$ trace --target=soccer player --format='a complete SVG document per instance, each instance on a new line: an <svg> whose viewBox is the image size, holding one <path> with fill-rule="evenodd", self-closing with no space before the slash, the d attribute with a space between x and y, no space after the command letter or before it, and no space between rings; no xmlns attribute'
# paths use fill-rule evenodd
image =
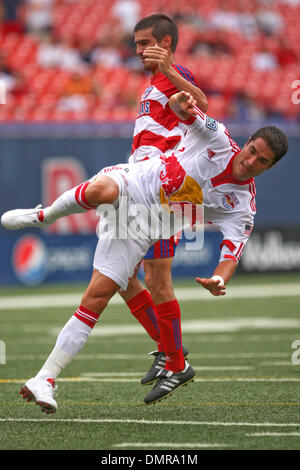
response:
<svg viewBox="0 0 300 470"><path fill-rule="evenodd" d="M195 101L190 94L183 91L171 96L168 105L187 127L187 133L178 150L167 152L163 155L135 164L124 164L103 169L90 180L62 194L50 207L12 210L2 215L1 222L5 228L13 230L29 227L44 227L61 217L99 207L101 213L98 244L94 255L94 271L90 282L83 296L79 307L60 333L54 348L42 369L21 388L22 397L36 401L44 412L51 413L57 411L57 403L53 397L56 378L83 347L99 317L110 299L119 289L126 290L128 281L154 241L146 227L122 209L122 197L127 196L129 210L137 204L145 209L160 230L166 223L172 234L176 233L176 226L171 227L171 220L182 220L182 208L204 207L204 223L213 223L223 235L219 262L211 278L195 278L198 282L215 296L226 295L226 285L232 276L251 232L255 211L255 187L254 178L270 168L283 157L288 148L287 138L281 130L273 126L261 128L252 135L241 150L234 141L224 125L203 114L195 105ZM167 365L157 373L155 385L145 398L145 403L154 403L168 396L181 387L194 379L195 372L186 360L183 369L176 373ZM132 230L126 238L114 237L107 227L107 222L116 212L121 219L125 215L125 221ZM163 343L169 345L164 339L173 333L161 312L160 324ZM160 217L167 207L173 219ZM172 348L166 350L167 355L172 354ZM179 341L178 334L175 343Z"/></svg>
<svg viewBox="0 0 300 470"><path fill-rule="evenodd" d="M136 46L136 52L143 64L144 69L152 74L152 78L142 97L135 125L131 156L129 161L134 163L151 158L178 147L185 131L185 127L166 105L170 96L179 91L185 91L191 93L195 100L197 105L204 113L207 109L207 101L205 95L198 87L192 73L186 68L180 65L175 65L174 55L178 41L178 31L176 26L170 18L162 14L154 14L139 20L134 29L134 39ZM169 239L163 239L153 245L145 255L144 264L146 289L140 281L134 275L125 292L121 290L120 293L133 314L156 344L157 350L150 353L154 358L153 364L140 382L144 385L153 384L157 372L165 367L167 360L173 371L181 371L184 365L184 359L188 354L187 348L181 344L180 307L174 293L172 285L171 267L179 237L173 237ZM164 345L160 333L160 317L164 315L164 322L168 322L179 330L180 341L173 350L172 356L165 357L165 348L171 345ZM175 334L171 334L166 341L172 343Z"/></svg>

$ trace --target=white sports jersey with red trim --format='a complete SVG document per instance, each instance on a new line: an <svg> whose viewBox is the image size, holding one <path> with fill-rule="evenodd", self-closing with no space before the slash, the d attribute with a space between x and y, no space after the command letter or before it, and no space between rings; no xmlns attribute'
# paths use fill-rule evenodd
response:
<svg viewBox="0 0 300 470"><path fill-rule="evenodd" d="M151 204L167 204L170 209L175 212L184 204L188 204L195 208L201 205L204 209L204 223L212 224L223 233L220 261L230 259L238 262L252 230L254 217L256 211L255 200L256 192L254 178L242 182L235 179L232 173L233 160L240 151L239 147L232 139L225 126L198 110L198 115L183 122L188 130L178 149L155 158L134 164L120 165L118 170L112 171L109 177L118 172L117 181L121 175L126 184L121 192L128 192L132 202L145 205L152 212Z"/></svg>
<svg viewBox="0 0 300 470"><path fill-rule="evenodd" d="M186 128L180 121L166 106L171 95L179 91L166 76L160 72L152 77L150 85L145 91L141 100L138 113L135 124L132 148L132 153L129 161L133 163L157 156L169 150L175 149L179 143L185 132ZM172 67L188 81L196 85L195 78L189 70L181 66L175 65Z"/></svg>

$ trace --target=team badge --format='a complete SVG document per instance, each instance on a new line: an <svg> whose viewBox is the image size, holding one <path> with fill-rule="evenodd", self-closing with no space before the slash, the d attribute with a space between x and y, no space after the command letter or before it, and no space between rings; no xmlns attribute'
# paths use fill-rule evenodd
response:
<svg viewBox="0 0 300 470"><path fill-rule="evenodd" d="M222 200L223 205L225 209L228 209L233 210L239 203L239 201L234 192L229 192L231 193L226 193Z"/></svg>
<svg viewBox="0 0 300 470"><path fill-rule="evenodd" d="M210 129L211 130L216 131L217 129L217 121L216 121L212 118L208 116L206 116L206 124L205 122L206 127Z"/></svg>
<svg viewBox="0 0 300 470"><path fill-rule="evenodd" d="M143 94L142 100L145 100L149 95L153 89L154 87L152 86L150 87L148 87L145 91L144 96Z"/></svg>

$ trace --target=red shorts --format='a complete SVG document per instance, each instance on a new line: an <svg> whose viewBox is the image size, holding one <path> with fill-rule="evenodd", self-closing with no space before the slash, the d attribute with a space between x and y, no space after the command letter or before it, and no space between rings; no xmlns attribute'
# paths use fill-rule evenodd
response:
<svg viewBox="0 0 300 470"><path fill-rule="evenodd" d="M156 242L155 244L150 247L144 258L145 259L152 259L167 258L174 257L177 245L178 245L179 241L179 237L175 236L174 236L169 239L162 239Z"/></svg>

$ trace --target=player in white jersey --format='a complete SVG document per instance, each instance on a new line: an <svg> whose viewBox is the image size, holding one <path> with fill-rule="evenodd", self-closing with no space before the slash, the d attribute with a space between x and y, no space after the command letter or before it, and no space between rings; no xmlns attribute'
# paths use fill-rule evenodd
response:
<svg viewBox="0 0 300 470"><path fill-rule="evenodd" d="M251 231L255 209L253 178L271 168L288 150L287 138L278 128L271 126L260 129L253 134L242 149L237 146L224 126L199 112L191 95L181 91L170 98L169 106L184 122L188 130L179 150L136 164L124 164L103 169L88 182L66 192L49 207L44 209L16 210L5 213L0 220L6 229L18 229L26 227L43 227L66 215L100 207L102 213L99 240L94 259L94 271L89 285L82 298L80 306L58 336L55 347L39 373L22 387L21 392L24 398L33 399L41 406L42 410L50 413L56 411L57 404L53 397L54 381L59 374L82 348L102 312L110 299L120 288L125 289L138 264L156 238L138 220L134 220L133 229L126 237L112 237L112 232L106 229L106 223L114 212L125 219L125 226L131 226L132 213L123 211L121 204L123 195L127 197L129 208L142 207L151 215L157 228L164 228L164 219L159 218L159 209L171 211L174 219L181 220L181 209L184 203L189 207L203 206L205 220L218 226L224 236L219 262L211 278L196 278L198 282L216 296L225 295L226 285L235 271L238 260ZM145 398L145 403L155 403L194 379L195 373L186 360L183 370L175 373L168 366L158 372L156 384ZM171 335L169 321L164 322L164 310L158 310L162 337ZM175 343L180 342L179 331L175 327ZM169 230L175 234L176 228L171 227L169 218Z"/></svg>
<svg viewBox="0 0 300 470"><path fill-rule="evenodd" d="M183 90L191 93L202 111L207 111L207 101L204 94L197 85L194 75L184 66L175 64L174 55L178 40L178 33L177 28L173 21L165 15L159 14L154 14L139 20L134 29L134 39L136 46L136 52L143 64L144 69L152 74L149 85L142 96L135 124L130 162L137 162L154 157L178 147L186 129L176 115L172 113L167 105L169 99L173 94ZM171 272L172 262L179 239L176 235L168 239L164 238L153 244L145 255L143 263L146 287L134 276L131 281L126 292L120 291L130 310L156 344L157 350L150 353L154 358L154 362L141 381L142 385L152 384L159 368L164 368L166 361L171 362L173 371L180 371L188 354L187 348L180 344L181 332L179 333L180 341L174 342L174 334L170 333L168 345L163 345L157 315L157 309L164 310L170 321L180 330L180 307L173 290ZM166 348L173 349L173 354L167 358L164 352Z"/></svg>

